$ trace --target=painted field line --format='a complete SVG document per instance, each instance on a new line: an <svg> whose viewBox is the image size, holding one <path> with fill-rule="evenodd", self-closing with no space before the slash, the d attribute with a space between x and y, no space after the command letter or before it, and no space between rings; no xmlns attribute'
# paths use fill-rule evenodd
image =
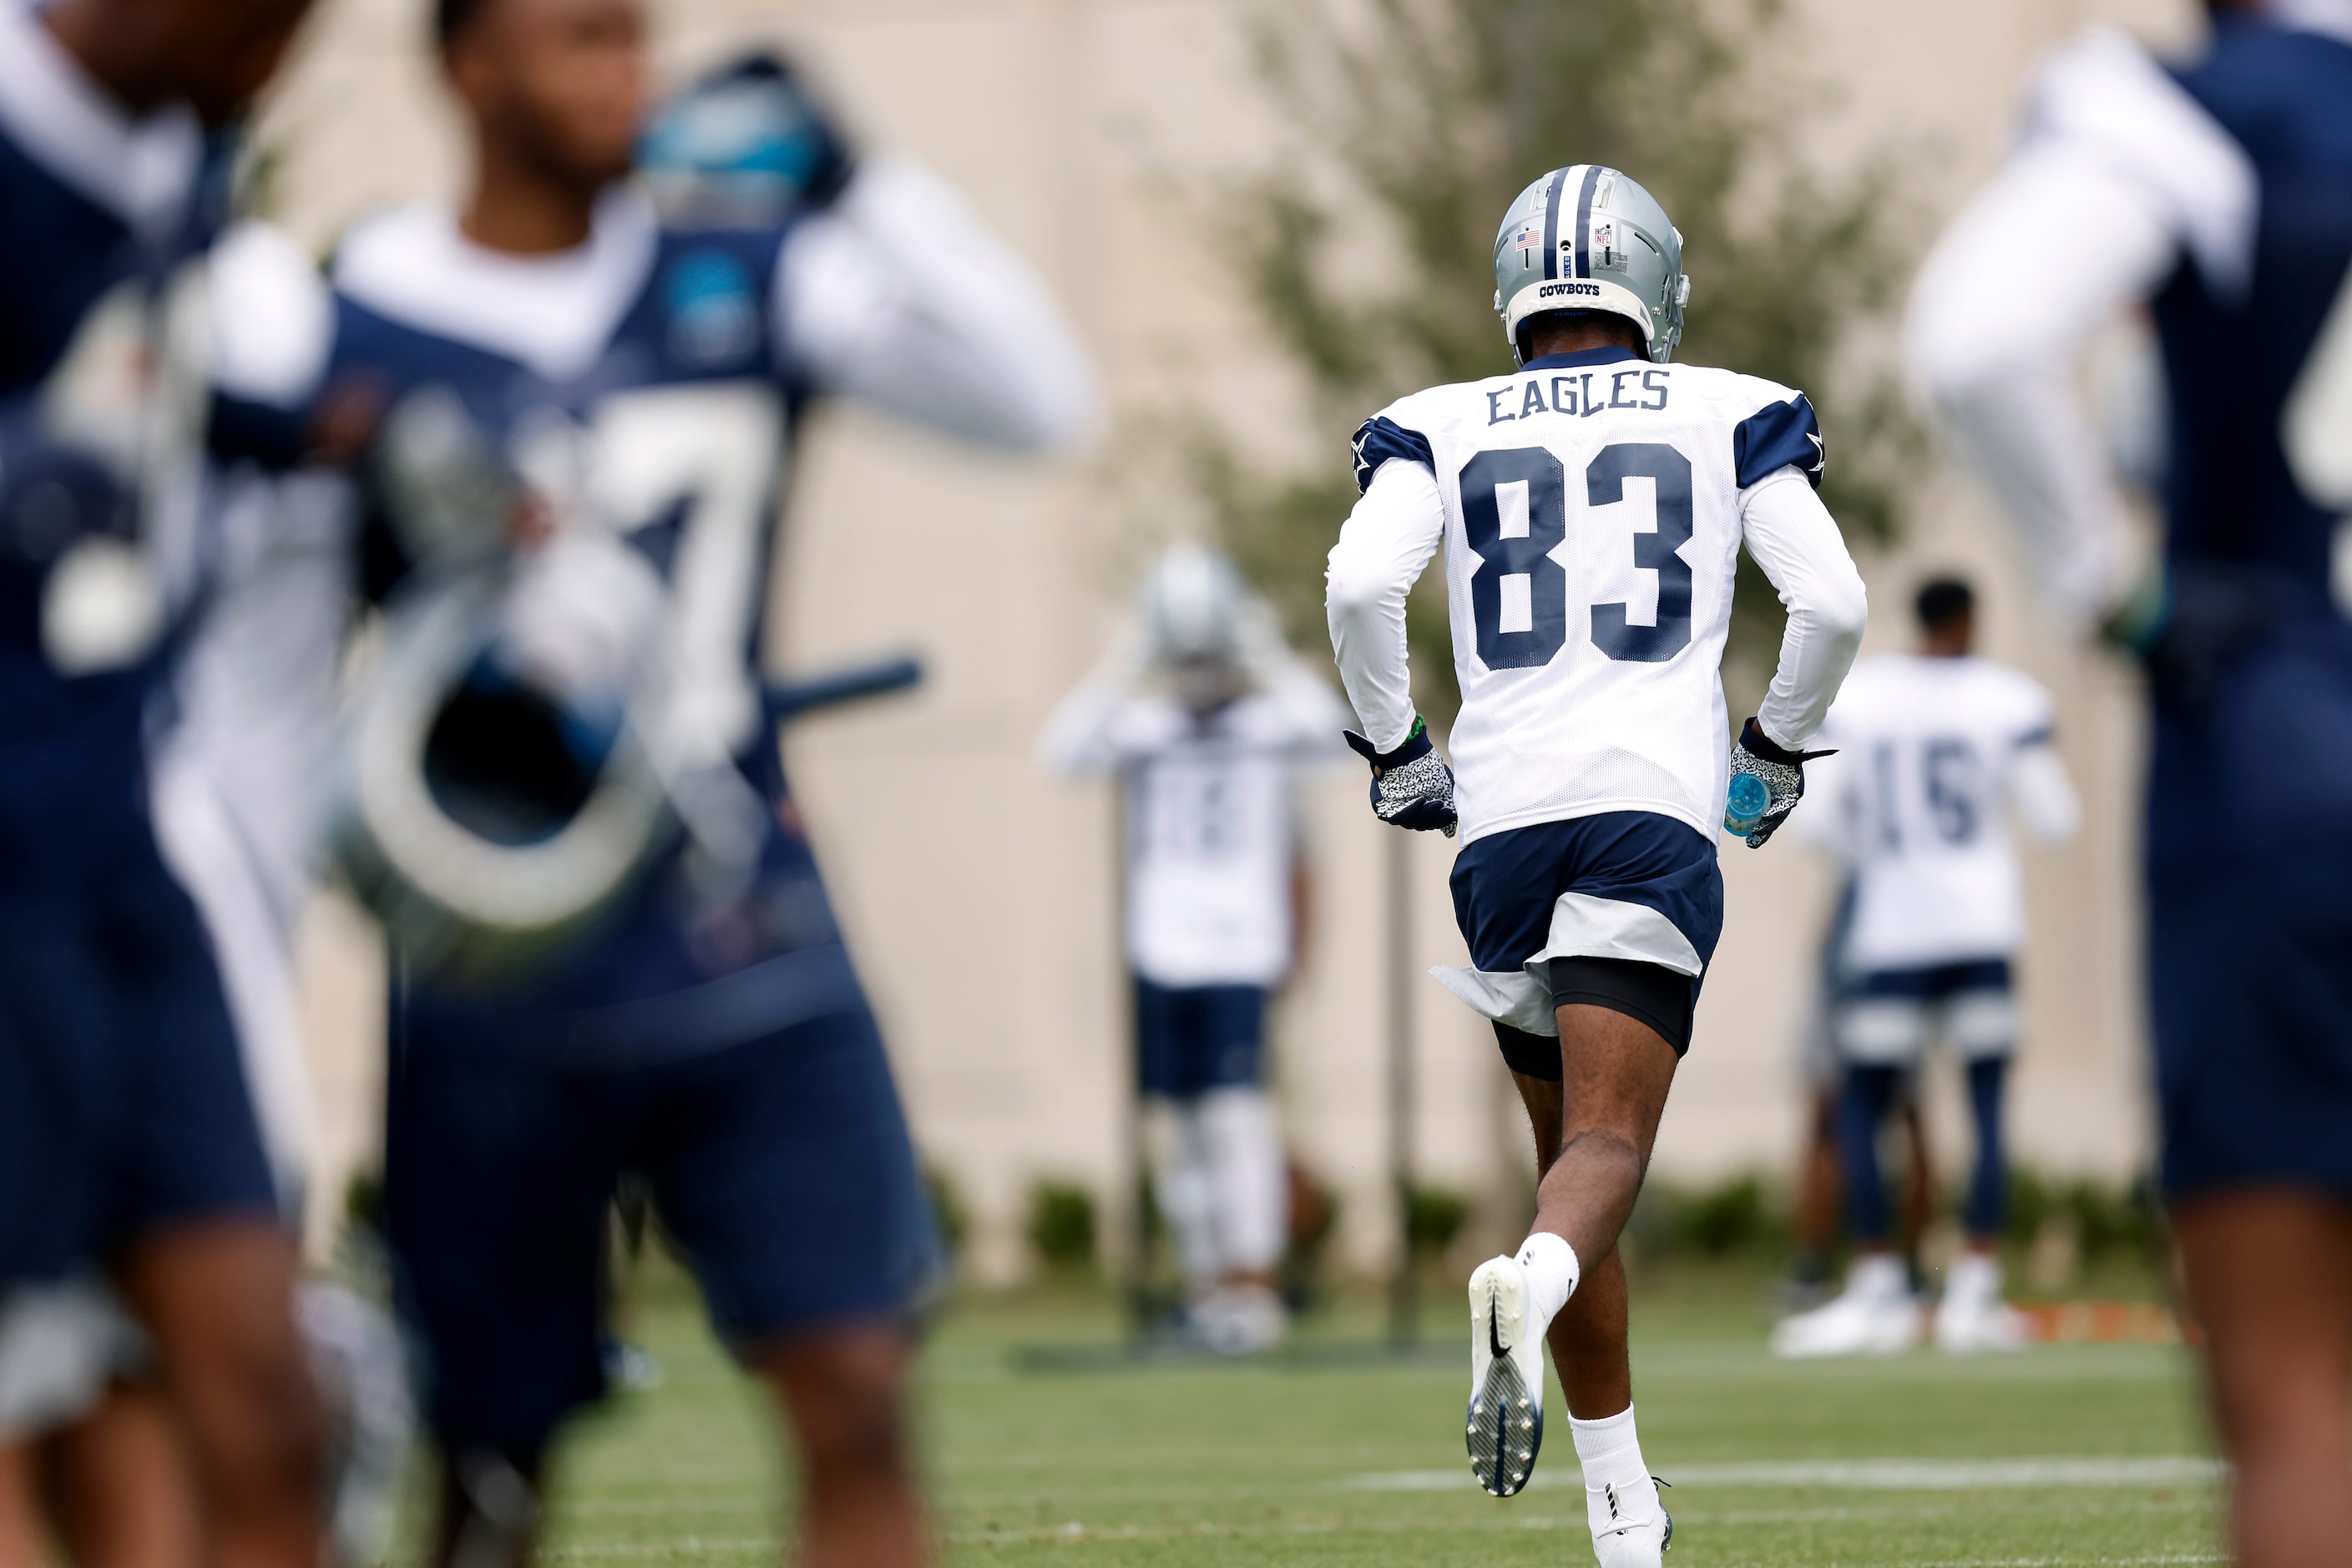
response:
<svg viewBox="0 0 2352 1568"><path fill-rule="evenodd" d="M1998 1459L1852 1459L1716 1463L1670 1467L1664 1477L1677 1487L1821 1488L1855 1489L1952 1490L1999 1488L2078 1488L2207 1485L2221 1481L2226 1471L2220 1460L2198 1457L2046 1457ZM1475 1486L1465 1466L1458 1469L1375 1472L1349 1478L1339 1485L1349 1489L1391 1491L1460 1490ZM1581 1477L1571 1465L1538 1472L1529 1485L1581 1486Z"/></svg>

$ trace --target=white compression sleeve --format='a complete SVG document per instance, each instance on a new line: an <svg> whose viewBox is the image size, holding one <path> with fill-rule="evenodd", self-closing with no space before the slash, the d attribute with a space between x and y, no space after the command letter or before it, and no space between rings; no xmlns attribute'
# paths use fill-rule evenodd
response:
<svg viewBox="0 0 2352 1568"><path fill-rule="evenodd" d="M2222 292L2242 287L2250 258L2256 187L2247 156L2136 44L2096 29L2051 58L2034 89L2027 142L1950 226L1922 269L1906 321L1906 353L1916 396L1953 452L1990 488L2016 529L2028 560L2054 609L2080 628L2095 620L2118 596L2122 510L2071 376L2075 349L2115 313L2153 291L2186 252ZM2042 234L2096 236L2095 243L2070 247L2068 266L2033 268L2029 287L2020 271L2021 237Z"/></svg>
<svg viewBox="0 0 2352 1568"><path fill-rule="evenodd" d="M1910 309L1908 354L1919 398L1953 455L1990 489L2016 531L2029 564L2053 606L2077 629L2094 622L2118 595L2123 511L2092 423L2074 384L2072 359L2086 333L2158 281L2179 250L2161 213L2140 186L2088 161L2054 149L2017 161L1954 223L1924 269ZM2022 290L2002 282L2015 236L2046 225L2101 235L2074 265Z"/></svg>
<svg viewBox="0 0 2352 1568"><path fill-rule="evenodd" d="M1191 1293L1202 1294L1217 1283L1221 1274L1211 1183L1211 1173L1197 1100L1163 1100L1149 1113L1159 1133L1154 1168L1154 1196L1173 1244L1179 1269Z"/></svg>
<svg viewBox="0 0 2352 1568"><path fill-rule="evenodd" d="M2071 839L2079 826L2081 804L2055 749L2043 740L2022 748L2012 763L2007 788L2013 807L2028 832L2043 844L2056 845Z"/></svg>
<svg viewBox="0 0 2352 1568"><path fill-rule="evenodd" d="M1087 353L1034 271L983 226L955 190L911 163L879 161L864 167L833 207L805 222L786 242L777 264L785 361L821 390L851 395L939 429L1007 449L1040 449L1072 445L1090 432L1097 417L1097 388Z"/></svg>
<svg viewBox="0 0 2352 1568"><path fill-rule="evenodd" d="M1123 758L1118 732L1118 721L1146 666L1146 641L1139 627L1131 620L1122 625L1087 679L1066 697L1050 718L1039 742L1039 759L1054 771L1072 777L1105 775L1115 771Z"/></svg>
<svg viewBox="0 0 2352 1568"><path fill-rule="evenodd" d="M1202 1097L1195 1110L1206 1171L1218 1258L1223 1273L1272 1271L1281 1261L1287 1233L1287 1194L1280 1131L1272 1099L1260 1088L1231 1088L1213 1090Z"/></svg>
<svg viewBox="0 0 2352 1568"><path fill-rule="evenodd" d="M1394 750L1409 735L1415 713L1410 679L1405 608L1407 597L1443 538L1444 509L1433 472L1422 463L1392 458L1384 463L1354 508L1328 557L1327 576L1327 614L1334 651L1347 692L1368 740L1383 752Z"/></svg>
<svg viewBox="0 0 2352 1568"><path fill-rule="evenodd" d="M1819 728L1859 647L1868 607L1864 584L1832 516L1801 474L1790 467L1766 477L1741 494L1744 543L1778 592L1788 614L1778 668L1756 717L1768 738L1787 749L1801 748Z"/></svg>

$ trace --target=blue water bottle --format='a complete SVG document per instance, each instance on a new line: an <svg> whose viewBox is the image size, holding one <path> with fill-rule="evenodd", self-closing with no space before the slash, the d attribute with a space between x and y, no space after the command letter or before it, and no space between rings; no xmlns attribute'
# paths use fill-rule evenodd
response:
<svg viewBox="0 0 2352 1568"><path fill-rule="evenodd" d="M1763 781L1754 773L1740 773L1733 775L1729 781L1723 826L1727 831L1743 837L1751 835L1761 822L1770 804L1770 791Z"/></svg>

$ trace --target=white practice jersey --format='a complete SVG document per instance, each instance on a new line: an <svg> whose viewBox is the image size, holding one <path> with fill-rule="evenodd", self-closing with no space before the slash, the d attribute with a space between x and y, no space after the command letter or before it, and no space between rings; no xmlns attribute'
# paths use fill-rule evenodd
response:
<svg viewBox="0 0 2352 1568"><path fill-rule="evenodd" d="M2072 836L2078 813L2075 797L2051 744L2053 708L2050 693L2027 676L1987 659L1906 655L1873 656L1855 664L1817 740L1839 752L1808 766L1806 801L1791 821L1806 837L1834 850L1852 868L1854 902L1839 965L1848 973L1908 969L2012 955L2025 935L2021 872L2008 821L2012 812L2036 837L2052 843Z"/></svg>
<svg viewBox="0 0 2352 1568"><path fill-rule="evenodd" d="M1129 963L1141 977L1161 985L1275 984L1289 971L1295 953L1291 875L1299 852L1295 795L1302 773L1344 757L1339 742L1346 714L1323 681L1298 668L1272 689L1246 696L1202 720L1173 700L1088 685L1068 698L1045 738L1048 760L1066 773L1119 776L1126 803L1126 941Z"/></svg>
<svg viewBox="0 0 2352 1568"><path fill-rule="evenodd" d="M1402 399L1363 426L1355 444L1361 498L1330 557L1329 615L1339 666L1369 738L1385 752L1402 742L1413 720L1403 640L1403 596L1442 540L1462 705L1449 741L1463 840L1533 824L1623 809L1668 815L1713 837L1722 816L1730 738L1719 676L1739 548L1746 543L1790 609L1779 673L1758 719L1776 743L1801 747L1825 711L1860 638L1865 595L1834 523L1814 493L1824 458L1810 402L1784 386L1718 369L1648 363L1618 348L1538 358L1515 374L1433 389Z"/></svg>

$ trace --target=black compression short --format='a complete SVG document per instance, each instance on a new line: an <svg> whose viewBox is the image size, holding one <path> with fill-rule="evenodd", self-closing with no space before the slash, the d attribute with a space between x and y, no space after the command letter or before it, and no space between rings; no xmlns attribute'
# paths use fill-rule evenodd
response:
<svg viewBox="0 0 2352 1568"><path fill-rule="evenodd" d="M1550 984L1554 1007L1571 1004L1601 1006L1625 1015L1662 1036L1681 1058L1689 1047L1698 984L1693 978L1653 963L1581 956L1550 960ZM1548 1081L1559 1081L1563 1075L1557 1039L1531 1035L1497 1021L1495 1026L1498 1046L1509 1068L1517 1073Z"/></svg>

